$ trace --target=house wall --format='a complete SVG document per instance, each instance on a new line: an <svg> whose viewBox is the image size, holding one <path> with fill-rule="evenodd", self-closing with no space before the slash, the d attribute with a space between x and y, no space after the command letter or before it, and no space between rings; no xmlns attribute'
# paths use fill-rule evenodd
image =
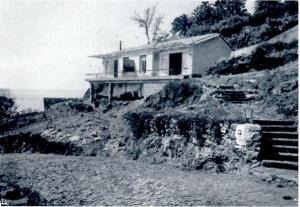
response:
<svg viewBox="0 0 300 207"><path fill-rule="evenodd" d="M202 76L207 75L207 71L211 65L212 66L214 63L227 59L230 55L232 51L232 50L224 41L221 37L218 36L214 38L200 44L196 45L193 46L192 56L193 58L192 69L193 67L192 72L193 74L202 75Z"/></svg>
<svg viewBox="0 0 300 207"><path fill-rule="evenodd" d="M100 71L100 73L104 73L107 75L105 76L112 77L114 76L114 60L118 59L116 58L106 58L108 59L103 59L102 65L103 64L104 71ZM106 67L106 63L107 61L107 65Z"/></svg>
<svg viewBox="0 0 300 207"><path fill-rule="evenodd" d="M164 69L161 71L159 71L159 75L162 76L167 76L169 72L169 55L173 53L182 53L182 74L184 75L188 75L192 74L192 50L190 49L185 49L181 50L171 50L165 51L160 53L160 55L159 62L160 60L159 66L160 68L158 69Z"/></svg>
<svg viewBox="0 0 300 207"><path fill-rule="evenodd" d="M167 81L154 81L152 82L145 82L143 85L143 97L145 98L153 94L158 92L163 89L164 86L166 85Z"/></svg>
<svg viewBox="0 0 300 207"><path fill-rule="evenodd" d="M123 74L123 59L124 57L128 57L135 62L135 73L129 75L135 75L140 77L147 76L151 76L153 68L152 63L153 65L153 56L152 52L147 51L143 52L139 51L134 52L131 52L125 55L121 55L120 57L116 58L107 58L103 61L103 65L104 65L105 61L109 61L107 73L110 75L113 75L114 67L113 63L115 59L118 59L118 77L121 77ZM146 73L140 73L139 70L140 62L140 56L142 55L146 55Z"/></svg>

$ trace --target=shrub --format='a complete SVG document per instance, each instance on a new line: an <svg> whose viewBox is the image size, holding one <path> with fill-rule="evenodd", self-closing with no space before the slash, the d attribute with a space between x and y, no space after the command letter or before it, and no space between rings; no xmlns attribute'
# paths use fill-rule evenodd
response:
<svg viewBox="0 0 300 207"><path fill-rule="evenodd" d="M150 126L149 121L153 119L153 114L150 112L142 111L144 112L129 112L124 115L124 117L127 121L131 130L131 131L136 139L140 139L142 136L142 135L150 133Z"/></svg>
<svg viewBox="0 0 300 207"><path fill-rule="evenodd" d="M126 92L122 94L121 93L120 98L122 101L126 101L133 100L134 97L133 96L131 92Z"/></svg>
<svg viewBox="0 0 300 207"><path fill-rule="evenodd" d="M6 118L14 114L15 112L16 106L15 108L15 103L14 99L7 94L2 94L4 95L0 96L0 119L2 118Z"/></svg>
<svg viewBox="0 0 300 207"><path fill-rule="evenodd" d="M273 104L274 102L277 107L277 112L286 116L286 117L290 117L292 116L297 117L298 113L298 100L297 95L298 89L297 91L289 95L285 94L287 95L276 96L273 100Z"/></svg>

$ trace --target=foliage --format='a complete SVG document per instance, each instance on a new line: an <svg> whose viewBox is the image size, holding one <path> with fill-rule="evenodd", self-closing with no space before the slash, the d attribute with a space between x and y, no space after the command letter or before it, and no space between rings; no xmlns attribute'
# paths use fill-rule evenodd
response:
<svg viewBox="0 0 300 207"><path fill-rule="evenodd" d="M179 36L185 36L190 28L192 24L192 22L186 14L182 14L181 16L175 18L173 22L171 23L172 27L171 32L175 34L176 33L178 32L179 34Z"/></svg>
<svg viewBox="0 0 300 207"><path fill-rule="evenodd" d="M294 93L293 96L289 96L289 95L275 97L276 99L276 101L274 102L277 107L277 112L286 116L286 117L290 117L292 116L297 117L298 113L298 103L297 96L298 98L298 93Z"/></svg>
<svg viewBox="0 0 300 207"><path fill-rule="evenodd" d="M298 45L297 41L294 41L290 43L279 42L273 43L266 43L259 46L256 49L251 55L247 56L243 56L237 57L227 60L222 61L208 69L208 74L216 74L223 75L234 74L238 74L248 72L251 70L261 70L274 68L285 64L298 58L297 49Z"/></svg>
<svg viewBox="0 0 300 207"><path fill-rule="evenodd" d="M147 39L148 42L146 43L150 44L150 42L158 42L165 38L166 35L162 33L162 32L160 27L163 22L163 16L160 15L156 16L156 6L152 6L154 7L149 7L146 9L145 10L143 14L139 14L135 12L134 16L132 17L132 21L136 22L138 25L139 27L144 28Z"/></svg>
<svg viewBox="0 0 300 207"><path fill-rule="evenodd" d="M144 111L139 113L137 112L129 112L124 115L124 117L127 121L130 127L134 137L137 139L140 139L144 133L150 132L150 130L148 122L149 120L153 119L153 114L150 112Z"/></svg>
<svg viewBox="0 0 300 207"><path fill-rule="evenodd" d="M172 27L171 32L174 34L178 33L182 36L192 36L211 32L211 25L217 24L221 21L232 17L233 16L248 16L245 7L245 0L225 1L218 0L213 4L211 4L207 1L202 2L201 5L195 8L190 17L188 15L184 14L178 17L176 17L172 23Z"/></svg>
<svg viewBox="0 0 300 207"><path fill-rule="evenodd" d="M0 96L0 119L3 118L9 117L10 116L14 114L15 112L16 107L15 106L15 102L14 98L10 97L9 94L2 94L4 95Z"/></svg>
<svg viewBox="0 0 300 207"><path fill-rule="evenodd" d="M256 1L256 8L255 13L251 15L246 12L244 0L234 1L228 1L216 0L213 5L206 1L196 8L194 10L191 15L184 14L174 19L171 25L172 27L171 32L174 34L178 34L183 37L187 37L206 34L209 33L219 33L224 37L234 49L243 47L262 42L271 38L285 31L298 24L298 1Z"/></svg>

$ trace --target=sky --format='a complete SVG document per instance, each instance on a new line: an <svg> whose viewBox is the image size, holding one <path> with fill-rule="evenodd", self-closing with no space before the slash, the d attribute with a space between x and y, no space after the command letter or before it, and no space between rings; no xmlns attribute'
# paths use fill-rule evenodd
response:
<svg viewBox="0 0 300 207"><path fill-rule="evenodd" d="M146 38L143 30L130 20L134 13L142 13L145 8L156 5L158 14L162 14L165 18L162 27L164 31L170 31L170 24L175 17L184 13L190 14L202 1L182 0L117 0L43 0L0 0L0 88L23 89L60 90L85 90L89 84L84 80L85 74L98 72L103 62L99 59L90 58L87 56L110 52L119 48L119 41L122 40L123 48L145 44ZM248 0L246 5L248 9L252 10L254 1Z"/></svg>

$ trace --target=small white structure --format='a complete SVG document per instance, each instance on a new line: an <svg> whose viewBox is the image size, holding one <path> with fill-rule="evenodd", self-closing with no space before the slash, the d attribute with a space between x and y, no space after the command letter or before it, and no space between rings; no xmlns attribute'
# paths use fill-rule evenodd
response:
<svg viewBox="0 0 300 207"><path fill-rule="evenodd" d="M236 143L241 146L247 146L249 142L251 142L253 138L254 137L260 135L261 130L261 126L256 124L250 124L246 123L248 124L238 124L236 127L235 133Z"/></svg>
<svg viewBox="0 0 300 207"><path fill-rule="evenodd" d="M102 59L102 63L104 67L104 71L98 71L101 73L91 74L85 79L90 82L92 94L91 93L92 101L97 94L102 97L106 96L110 98L115 97L119 97L123 94L129 92L135 92L140 97L145 97L161 89L169 80L179 80L185 78L204 76L207 74L207 70L215 63L228 58L232 52L231 48L219 34L214 33L205 35L191 37L189 38L172 40L164 42L150 44L137 47L122 49L109 53L89 56L95 58Z"/></svg>

